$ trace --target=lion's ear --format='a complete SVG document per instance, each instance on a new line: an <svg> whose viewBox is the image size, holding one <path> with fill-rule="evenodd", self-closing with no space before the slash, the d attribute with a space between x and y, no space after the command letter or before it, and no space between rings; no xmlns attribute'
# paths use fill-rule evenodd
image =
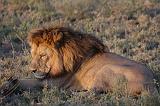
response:
<svg viewBox="0 0 160 106"><path fill-rule="evenodd" d="M60 40L62 39L63 35L63 33L61 32L55 32L57 33L52 33L53 35L53 40L55 43Z"/></svg>
<svg viewBox="0 0 160 106"><path fill-rule="evenodd" d="M59 33L55 33L53 36L54 46L55 44L56 48L60 48L62 44L63 38L63 33L61 32L57 32Z"/></svg>
<svg viewBox="0 0 160 106"><path fill-rule="evenodd" d="M33 29L35 30L31 30L28 34L28 35L27 39L29 44L34 43L38 45L38 44L43 42L44 40L43 39L43 35L42 37L43 33L43 30L41 29Z"/></svg>

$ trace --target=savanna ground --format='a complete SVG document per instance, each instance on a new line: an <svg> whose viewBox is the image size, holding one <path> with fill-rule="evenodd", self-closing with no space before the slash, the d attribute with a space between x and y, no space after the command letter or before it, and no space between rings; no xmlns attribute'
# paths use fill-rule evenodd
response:
<svg viewBox="0 0 160 106"><path fill-rule="evenodd" d="M142 63L146 65L151 69L155 75L157 86L160 85L160 0L91 0L0 0L0 84L2 84L8 77L13 75L19 78L31 78L33 77L29 71L28 66L31 60L29 51L29 47L26 41L27 34L30 29L40 27L47 27L55 25L60 25L72 27L73 29L93 34L103 41L103 43L109 47L110 51L121 55L131 59ZM28 105L35 104L32 102L37 102L42 105L110 105L138 106L136 105L145 106L156 106L160 105L160 97L158 94L153 96L149 96L144 92L137 100L130 97L121 90L121 86L119 86L116 88L114 93L96 95L92 92L69 92L62 90L59 91L55 86L51 89L45 89L41 92L24 92L17 95L13 95L12 99L4 104L0 104L1 105Z"/></svg>

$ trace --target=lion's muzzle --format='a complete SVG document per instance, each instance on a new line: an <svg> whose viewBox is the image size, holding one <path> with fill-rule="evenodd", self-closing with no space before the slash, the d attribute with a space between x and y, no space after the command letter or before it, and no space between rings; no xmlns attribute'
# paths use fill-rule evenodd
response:
<svg viewBox="0 0 160 106"><path fill-rule="evenodd" d="M45 79L47 77L48 73L37 71L36 70L32 72L35 78L40 79Z"/></svg>
<svg viewBox="0 0 160 106"><path fill-rule="evenodd" d="M30 68L30 70L33 74L35 78L40 79L45 79L48 75L50 71L50 69L45 67L44 66L46 65L37 66L38 62L37 64L34 64L33 61L30 65L29 70ZM43 67L42 68L42 66L43 66ZM45 70L46 70L46 71L45 72Z"/></svg>

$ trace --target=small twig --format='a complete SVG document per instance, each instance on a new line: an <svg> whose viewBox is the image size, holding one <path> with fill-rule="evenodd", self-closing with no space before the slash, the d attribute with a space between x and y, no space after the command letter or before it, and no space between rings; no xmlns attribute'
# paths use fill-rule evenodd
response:
<svg viewBox="0 0 160 106"><path fill-rule="evenodd" d="M14 59L15 57L15 50L12 42L11 41L12 53Z"/></svg>

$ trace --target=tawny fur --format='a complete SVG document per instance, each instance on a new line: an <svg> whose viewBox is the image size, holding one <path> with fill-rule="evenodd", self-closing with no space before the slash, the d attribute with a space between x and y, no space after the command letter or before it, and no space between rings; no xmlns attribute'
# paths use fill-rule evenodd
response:
<svg viewBox="0 0 160 106"><path fill-rule="evenodd" d="M28 37L28 41L31 47L32 55L32 61L31 65L33 70L41 71L45 72L49 67L51 70L50 75L53 76L53 85L59 87L68 89L81 90L85 90L108 91L112 91L118 85L117 81L120 79L124 79L126 83L126 88L123 90L133 95L138 94L145 90L151 92L155 92L155 87L153 83L153 76L152 71L147 68L143 65L134 61L125 58L115 54L109 52L108 47L104 46L102 42L95 37L91 35L78 32L68 28L62 27L54 27L52 28L37 29L30 32ZM47 64L44 69L40 69L41 66L39 65L41 61L41 53L45 51L48 60L42 61L42 64Z"/></svg>

